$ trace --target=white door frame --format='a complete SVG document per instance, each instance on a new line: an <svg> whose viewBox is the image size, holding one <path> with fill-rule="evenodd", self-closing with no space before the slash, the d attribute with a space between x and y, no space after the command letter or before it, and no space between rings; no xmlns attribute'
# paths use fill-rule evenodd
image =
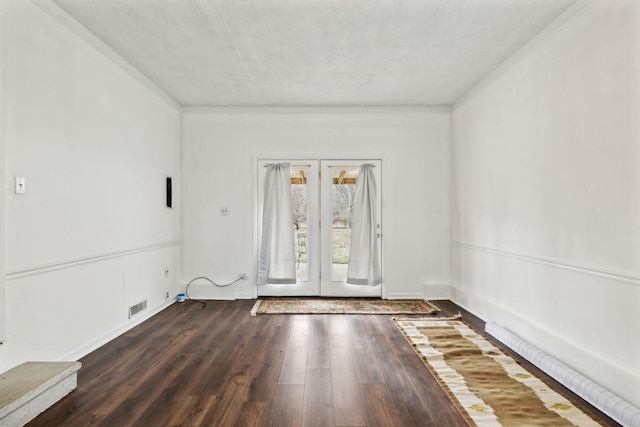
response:
<svg viewBox="0 0 640 427"><path fill-rule="evenodd" d="M332 263L331 258L331 209L326 207L331 201L331 174L325 171L320 179L321 167L331 167L340 166L357 167L364 163L373 163L376 167L375 171L378 187L378 223L382 224L381 160L356 159L259 159L255 160L256 186L255 196L256 228L254 255L256 269L261 239L262 197L265 173L265 165L269 163L289 162L292 167L307 168L308 204L307 231L307 256L308 280L300 281L295 285L270 284L256 285L255 296L326 296L363 297L379 297L384 295L382 284L374 287L347 284L331 280ZM380 253L382 269L382 239L379 239Z"/></svg>

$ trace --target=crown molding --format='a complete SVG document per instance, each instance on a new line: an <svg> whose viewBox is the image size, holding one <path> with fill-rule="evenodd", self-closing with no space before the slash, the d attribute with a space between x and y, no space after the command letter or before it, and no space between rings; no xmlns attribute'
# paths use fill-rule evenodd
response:
<svg viewBox="0 0 640 427"><path fill-rule="evenodd" d="M452 106L452 111L463 105L486 88L533 52L551 40L567 26L577 19L600 0L578 0L569 7L563 13L512 55L482 79L468 91L456 100Z"/></svg>
<svg viewBox="0 0 640 427"><path fill-rule="evenodd" d="M31 2L37 6L54 19L97 51L102 54L113 63L120 68L167 104L178 111L181 111L181 105L151 80L130 63L112 49L95 35L68 14L51 0L31 0Z"/></svg>
<svg viewBox="0 0 640 427"><path fill-rule="evenodd" d="M266 106L262 107L256 106L182 106L182 112L186 114L245 114L249 113L256 114L287 114L298 115L307 114L419 114L432 113L451 114L451 106L353 106L349 107L339 106Z"/></svg>

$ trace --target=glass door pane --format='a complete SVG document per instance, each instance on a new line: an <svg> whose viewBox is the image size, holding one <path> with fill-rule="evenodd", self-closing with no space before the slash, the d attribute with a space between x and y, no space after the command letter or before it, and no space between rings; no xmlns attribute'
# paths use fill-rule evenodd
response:
<svg viewBox="0 0 640 427"><path fill-rule="evenodd" d="M309 278L307 264L307 257L308 253L307 249L308 229L307 231L308 217L308 168L302 168L294 166L291 169L291 190L295 247L296 269L296 277L298 281L307 281Z"/></svg>
<svg viewBox="0 0 640 427"><path fill-rule="evenodd" d="M350 249L351 227L351 220L356 179L359 171L358 167L331 168L331 210L332 214L331 223L332 230L331 235L332 241L331 246L332 250L331 259L331 280L341 282L346 281Z"/></svg>

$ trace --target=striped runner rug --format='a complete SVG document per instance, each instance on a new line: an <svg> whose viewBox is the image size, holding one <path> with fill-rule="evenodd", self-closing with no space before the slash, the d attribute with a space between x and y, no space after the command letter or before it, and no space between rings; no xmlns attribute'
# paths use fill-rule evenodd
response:
<svg viewBox="0 0 640 427"><path fill-rule="evenodd" d="M433 314L441 310L428 300L388 300L373 298L275 298L257 300L251 311L251 315L262 314Z"/></svg>
<svg viewBox="0 0 640 427"><path fill-rule="evenodd" d="M573 402L554 390L463 322L458 320L414 319L393 319L416 352L447 393L470 426L488 427L503 426L551 427L574 426L586 427L606 425L578 407Z"/></svg>

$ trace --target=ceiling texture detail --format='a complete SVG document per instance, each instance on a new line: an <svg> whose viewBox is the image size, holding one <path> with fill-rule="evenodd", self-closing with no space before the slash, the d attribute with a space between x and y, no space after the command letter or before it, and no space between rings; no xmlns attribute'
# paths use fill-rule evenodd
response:
<svg viewBox="0 0 640 427"><path fill-rule="evenodd" d="M51 0L182 105L187 106L425 106L450 105L571 6L574 0L195 0Z"/></svg>

